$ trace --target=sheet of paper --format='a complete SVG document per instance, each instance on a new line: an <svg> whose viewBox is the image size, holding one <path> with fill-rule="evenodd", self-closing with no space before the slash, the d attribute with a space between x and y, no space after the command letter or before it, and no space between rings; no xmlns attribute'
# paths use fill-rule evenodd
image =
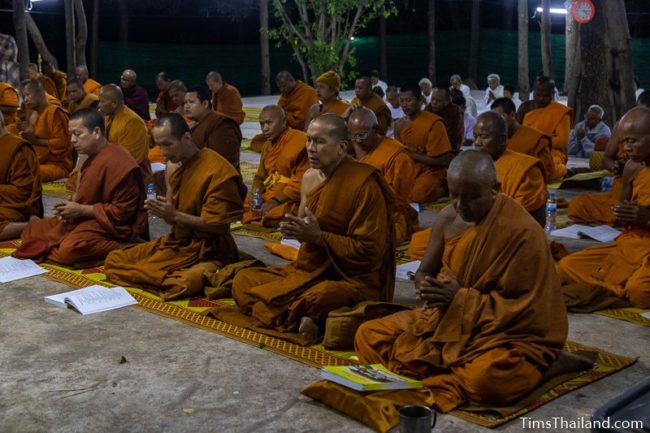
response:
<svg viewBox="0 0 650 433"><path fill-rule="evenodd" d="M0 283L5 283L41 274L49 272L35 263L31 260L22 260L11 257L5 257L0 259Z"/></svg>
<svg viewBox="0 0 650 433"><path fill-rule="evenodd" d="M565 228L552 231L549 233L553 236L562 237L573 239L577 239L576 240L581 238L579 232L590 228L589 226L577 224L575 224Z"/></svg>
<svg viewBox="0 0 650 433"><path fill-rule="evenodd" d="M649 320L650 320L650 311L646 311L648 312L641 313L641 316Z"/></svg>
<svg viewBox="0 0 650 433"><path fill-rule="evenodd" d="M297 240L293 239L285 239L283 238L280 243L283 245L290 246L297 249L300 249L301 244L302 243Z"/></svg>
<svg viewBox="0 0 650 433"><path fill-rule="evenodd" d="M620 235L619 231L609 226L605 225L600 225L602 226L589 227L580 231L579 233L604 243L612 242L614 239Z"/></svg>
<svg viewBox="0 0 650 433"><path fill-rule="evenodd" d="M412 275L414 275L420 265L421 261L417 261L409 262L396 266L396 278L406 280L410 280Z"/></svg>

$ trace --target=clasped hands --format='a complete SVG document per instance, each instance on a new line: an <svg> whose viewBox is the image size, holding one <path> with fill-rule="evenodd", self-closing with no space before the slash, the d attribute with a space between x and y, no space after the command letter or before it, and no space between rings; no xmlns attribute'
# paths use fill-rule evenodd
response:
<svg viewBox="0 0 650 433"><path fill-rule="evenodd" d="M320 245L322 232L316 218L308 208L305 208L305 217L301 218L290 214L285 214L286 221L280 222L279 229L285 239L294 239L302 242L306 242Z"/></svg>
<svg viewBox="0 0 650 433"><path fill-rule="evenodd" d="M87 205L83 205L79 203L72 201L65 200L58 203L53 206L53 214L58 217L68 221L82 218L86 216L85 209Z"/></svg>
<svg viewBox="0 0 650 433"><path fill-rule="evenodd" d="M417 272L415 276L415 280L416 296L419 301L424 301L424 308L438 308L445 310L450 304L461 287L458 282L454 277L447 275L436 278L423 272Z"/></svg>
<svg viewBox="0 0 650 433"><path fill-rule="evenodd" d="M158 217L162 219L169 224L172 225L175 223L178 211L177 210L172 203L161 196L157 196L155 200L146 200L145 207L152 216Z"/></svg>
<svg viewBox="0 0 650 433"><path fill-rule="evenodd" d="M645 207L624 203L619 203L612 207L612 211L616 217L617 221L625 225L631 224L645 226L650 222L650 209Z"/></svg>

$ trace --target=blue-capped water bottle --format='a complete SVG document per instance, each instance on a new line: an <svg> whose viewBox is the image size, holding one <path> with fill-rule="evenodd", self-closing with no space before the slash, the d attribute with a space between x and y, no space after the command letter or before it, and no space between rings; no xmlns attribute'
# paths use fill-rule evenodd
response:
<svg viewBox="0 0 650 433"><path fill-rule="evenodd" d="M251 201L251 209L254 213L260 213L263 205L263 199L259 188L256 188L252 196Z"/></svg>
<svg viewBox="0 0 650 433"><path fill-rule="evenodd" d="M147 190L146 199L149 200L156 200L157 197L156 193L155 186L152 182L147 185ZM155 219L159 218L158 217L151 215L150 216L151 218Z"/></svg>
<svg viewBox="0 0 650 433"><path fill-rule="evenodd" d="M556 229L556 220L557 210L556 195L555 191L550 191L546 204L546 221L545 230L548 234Z"/></svg>
<svg viewBox="0 0 650 433"><path fill-rule="evenodd" d="M613 179L611 176L607 176L602 179L601 186L601 192L609 192L612 190L613 184Z"/></svg>

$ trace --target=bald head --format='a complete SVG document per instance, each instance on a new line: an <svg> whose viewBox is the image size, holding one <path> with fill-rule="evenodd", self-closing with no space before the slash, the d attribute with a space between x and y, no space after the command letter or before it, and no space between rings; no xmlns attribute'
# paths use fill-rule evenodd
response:
<svg viewBox="0 0 650 433"><path fill-rule="evenodd" d="M137 77L135 71L134 71L130 69L127 69L122 72L120 83L121 87L125 89L129 89L135 86L137 82Z"/></svg>
<svg viewBox="0 0 650 433"><path fill-rule="evenodd" d="M369 109L364 107L360 107L352 112L348 119L348 125L359 125L369 129L376 128L378 125L377 117L373 111Z"/></svg>
<svg viewBox="0 0 650 433"><path fill-rule="evenodd" d="M281 120L286 118L286 116L285 112L280 106L276 105L268 105L264 107L260 113L260 117L264 114L270 116L271 118Z"/></svg>
<svg viewBox="0 0 650 433"><path fill-rule="evenodd" d="M650 109L643 107L635 107L626 113L619 121L613 135L617 136L623 144L625 151L633 162L650 164Z"/></svg>
<svg viewBox="0 0 650 433"><path fill-rule="evenodd" d="M124 106L124 99L122 91L120 87L114 84L108 84L101 87L100 92L98 106L99 110L105 115L110 116L114 114Z"/></svg>
<svg viewBox="0 0 650 433"><path fill-rule="evenodd" d="M505 119L499 114L493 111L488 111L483 113L478 117L473 130L474 136L474 144L477 149L488 153L494 161L498 160L506 150L507 144L507 127Z"/></svg>
<svg viewBox="0 0 650 433"><path fill-rule="evenodd" d="M293 76L289 71L285 70L278 72L276 76L276 81L279 80L284 80L295 81L295 80Z"/></svg>
<svg viewBox="0 0 650 433"><path fill-rule="evenodd" d="M82 83L86 81L89 77L89 73L88 69L86 65L79 65L75 67L75 73L76 77L80 79Z"/></svg>
<svg viewBox="0 0 650 433"><path fill-rule="evenodd" d="M465 222L479 223L490 211L495 201L499 188L495 167L491 157L485 152L477 150L466 150L453 159L448 169L448 186L454 209Z"/></svg>
<svg viewBox="0 0 650 433"><path fill-rule="evenodd" d="M362 107L353 111L348 120L348 136L357 159L360 159L377 147L381 139L378 133L378 122L375 113L367 108Z"/></svg>
<svg viewBox="0 0 650 433"><path fill-rule="evenodd" d="M261 110L259 117L260 128L265 139L275 143L283 134L287 127L286 116L284 110L277 105L267 105Z"/></svg>
<svg viewBox="0 0 650 433"><path fill-rule="evenodd" d="M284 70L279 72L276 76L276 85L281 93L283 95L287 95L292 92L296 85L296 81L292 75L289 71Z"/></svg>
<svg viewBox="0 0 650 433"><path fill-rule="evenodd" d="M306 148L309 161L311 167L322 171L326 177L330 176L342 160L348 153L347 127L345 122L339 115L328 113L320 116L311 121L307 129L307 134L308 138Z"/></svg>
<svg viewBox="0 0 650 433"><path fill-rule="evenodd" d="M38 80L29 80L24 82L23 83L21 89L22 94L25 105L31 110L39 111L47 105L48 103L42 83Z"/></svg>

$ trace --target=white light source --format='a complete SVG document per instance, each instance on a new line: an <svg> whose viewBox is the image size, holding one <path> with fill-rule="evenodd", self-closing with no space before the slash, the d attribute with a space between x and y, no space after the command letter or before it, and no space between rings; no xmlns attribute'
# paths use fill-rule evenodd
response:
<svg viewBox="0 0 650 433"><path fill-rule="evenodd" d="M565 15L567 14L567 10L563 8L549 8L550 13L553 14L560 14ZM537 12L543 13L543 8L541 7L536 8Z"/></svg>
<svg viewBox="0 0 650 433"><path fill-rule="evenodd" d="M354 35L353 37L352 35L350 38L351 41L354 41L355 39Z"/></svg>

